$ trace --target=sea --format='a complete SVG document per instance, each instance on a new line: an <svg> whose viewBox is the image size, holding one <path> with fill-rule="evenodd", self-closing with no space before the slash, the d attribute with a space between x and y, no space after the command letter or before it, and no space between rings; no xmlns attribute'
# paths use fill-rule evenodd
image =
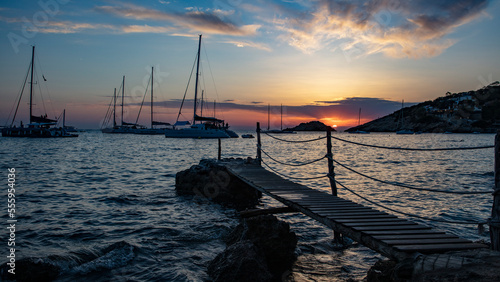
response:
<svg viewBox="0 0 500 282"><path fill-rule="evenodd" d="M80 132L78 138L54 139L0 138L0 176L3 180L1 217L4 225L0 241L0 261L5 266L12 247L8 246L11 235L8 220L15 219L15 261L28 260L50 266L49 270L56 272L55 281L210 281L207 271L208 263L225 249L224 239L240 221L239 212L199 198L175 195L175 174L196 164L203 158L217 158L218 140L168 139L163 136L104 134L99 131ZM403 183L415 187L453 191L492 191L494 183L494 149L443 151L401 151L360 146L333 139L334 160L354 170L383 181ZM459 221L486 222L491 212L492 194L447 194L407 189L374 181L337 165L334 172L337 180L362 198L339 186L339 196L475 241L489 242L488 228L478 229L478 224L455 224L438 221ZM282 281L362 281L369 268L383 256L355 242L343 247L333 243L333 231L300 213L276 215L289 224L298 237L297 259L291 271L283 274ZM456 148L493 145L495 134L436 134L398 135L390 133L355 134L333 133L333 137L371 145L410 148ZM275 159L285 163L299 164L320 158L326 154L326 139L306 143L288 143L262 135L262 148ZM304 166L284 166L263 155L265 164L284 175L299 178L308 178L325 175L328 171L326 159ZM222 139L222 158L244 158L256 156L256 139ZM292 180L331 194L330 182L325 178ZM300 132L296 134L281 134L278 138L296 141L314 139L325 136L322 132L306 133ZM9 174L15 174L15 214L8 215L8 192ZM281 204L264 195L259 208L277 207ZM386 211L385 206L395 211Z"/></svg>

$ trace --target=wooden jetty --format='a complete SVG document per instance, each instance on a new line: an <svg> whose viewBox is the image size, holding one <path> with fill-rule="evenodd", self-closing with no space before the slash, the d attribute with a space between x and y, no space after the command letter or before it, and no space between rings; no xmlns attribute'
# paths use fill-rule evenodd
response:
<svg viewBox="0 0 500 282"><path fill-rule="evenodd" d="M431 254L451 251L487 248L484 244L475 243L441 231L435 230L428 226L412 222L387 213L346 200L325 192L312 189L285 179L271 172L256 164L245 164L228 161L223 163L233 175L252 187L277 200L293 210L300 212L320 222L338 232L380 253L385 256L399 261L409 258L413 258L420 254Z"/></svg>

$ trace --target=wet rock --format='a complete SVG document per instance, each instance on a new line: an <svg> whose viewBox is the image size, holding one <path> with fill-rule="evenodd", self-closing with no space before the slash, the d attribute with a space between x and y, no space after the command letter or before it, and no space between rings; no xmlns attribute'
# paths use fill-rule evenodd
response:
<svg viewBox="0 0 500 282"><path fill-rule="evenodd" d="M229 173L223 162L219 162L215 160L204 159L197 165L195 165L188 169L177 173L176 176L176 191L178 195L193 195L209 199L213 201L238 210L254 207L262 195L261 193L240 180ZM239 161L243 164L245 160L232 160Z"/></svg>
<svg viewBox="0 0 500 282"><path fill-rule="evenodd" d="M240 250L245 248L249 248L249 243L251 246L252 253L256 253L259 257L258 261L262 261L266 268L272 277L272 281L279 279L285 271L290 269L295 259L295 250L297 242L297 238L294 232L291 232L288 223L279 220L275 217L271 215L263 215L243 220L243 222L236 227L226 240L228 248L214 260L209 268L209 274L212 277L220 277L220 275L214 276L210 269L223 269L227 268L227 270L216 272L219 273L232 272L229 266L219 265L221 261L220 257L230 257L225 253L234 251L234 249ZM270 281L268 280L253 280L256 281ZM232 258L241 259L233 255ZM229 276L227 281L231 281ZM239 279L232 281L239 281Z"/></svg>
<svg viewBox="0 0 500 282"><path fill-rule="evenodd" d="M212 261L208 267L208 274L212 277L214 282L223 281L246 281L250 282L257 281L271 281L272 277L271 273L269 271L265 260L259 249L250 241L242 241L227 247L227 248L224 252L220 254Z"/></svg>
<svg viewBox="0 0 500 282"><path fill-rule="evenodd" d="M368 282L397 281L433 281L437 282L446 281L460 282L473 281L500 281L500 272L496 270L500 269L500 253L486 249L479 249L477 250L452 252L437 254L422 255L413 260L411 259L397 263L390 260L379 261L369 270L366 279Z"/></svg>
<svg viewBox="0 0 500 282"><path fill-rule="evenodd" d="M50 262L46 262L41 259L37 258L24 258L16 261L15 266L15 276L7 271L11 268L5 264L0 268L0 275L1 281L22 281L20 282L36 281L43 282L48 281L52 281L58 277L61 271L61 268Z"/></svg>

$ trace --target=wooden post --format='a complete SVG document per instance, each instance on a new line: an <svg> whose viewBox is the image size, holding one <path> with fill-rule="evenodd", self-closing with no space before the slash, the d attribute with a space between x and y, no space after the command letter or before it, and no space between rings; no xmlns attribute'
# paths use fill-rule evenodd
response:
<svg viewBox="0 0 500 282"><path fill-rule="evenodd" d="M491 218L489 222L490 230L491 248L496 251L500 251L500 131L497 131L495 138L495 147L494 178L495 185L493 195L494 199L493 201Z"/></svg>
<svg viewBox="0 0 500 282"><path fill-rule="evenodd" d="M328 175L332 177L330 178L329 176L329 178L333 196L337 196L337 188L336 183L334 179L335 177L334 170L332 148L331 133L331 129L332 128L328 127L327 132L327 143L328 171Z"/></svg>
<svg viewBox="0 0 500 282"><path fill-rule="evenodd" d="M218 160L221 160L221 138L218 138Z"/></svg>
<svg viewBox="0 0 500 282"><path fill-rule="evenodd" d="M262 158L261 155L261 135L260 122L257 122L257 126L256 130L257 136L257 160L259 165L261 165Z"/></svg>
<svg viewBox="0 0 500 282"><path fill-rule="evenodd" d="M332 144L331 135L331 129L329 126L327 129L327 151L328 171L329 179L332 191L332 195L337 196L337 188L335 180L334 168L333 161ZM344 245L344 241L341 233L334 230L334 241L335 243Z"/></svg>

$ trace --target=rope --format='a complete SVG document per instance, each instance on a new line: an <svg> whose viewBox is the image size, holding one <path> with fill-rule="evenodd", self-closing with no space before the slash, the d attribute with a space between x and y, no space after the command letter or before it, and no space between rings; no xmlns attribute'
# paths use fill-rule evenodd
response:
<svg viewBox="0 0 500 282"><path fill-rule="evenodd" d="M452 221L436 219L420 216L399 211L392 209L377 203L362 196L350 189L336 180L332 177L328 176L343 188L362 199L372 204L382 208L393 212L411 217L418 218L424 220L438 222L454 224L485 224L488 222L482 222L474 221L476 222L468 221Z"/></svg>
<svg viewBox="0 0 500 282"><path fill-rule="evenodd" d="M311 180L323 178L328 176L326 175L325 175L314 177L305 178L299 177L294 177L283 174L277 171L271 167L262 160L261 161L262 163L274 172L286 178L296 179L301 180Z"/></svg>
<svg viewBox="0 0 500 282"><path fill-rule="evenodd" d="M464 150L470 150L483 149L494 148L494 145L484 146L468 147L446 148L411 148L391 147L381 146L365 144L351 141L332 136L332 138L341 141L349 143L356 145L369 147L383 149L401 150L412 151L443 151Z"/></svg>
<svg viewBox="0 0 500 282"><path fill-rule="evenodd" d="M313 160L308 162L296 164L291 164L282 162L278 160L277 160L269 155L268 153L261 149L262 152L272 160L280 164L290 166L295 166L295 167L308 165L322 160L326 158L327 157L326 155L318 159Z"/></svg>
<svg viewBox="0 0 500 282"><path fill-rule="evenodd" d="M490 194L493 192L489 191L456 191L440 190L425 188L420 188L411 186L404 184L394 182L390 182L382 180L369 176L346 166L335 160L330 157L327 157L331 160L337 164L350 171L369 179L382 183L404 188L422 191L427 191L439 193L458 194Z"/></svg>
<svg viewBox="0 0 500 282"><path fill-rule="evenodd" d="M326 138L326 136L317 138L316 139L306 140L288 140L279 138L271 135L265 132L262 132L265 134L270 137L283 142L296 143L304 143L316 141L321 140Z"/></svg>

